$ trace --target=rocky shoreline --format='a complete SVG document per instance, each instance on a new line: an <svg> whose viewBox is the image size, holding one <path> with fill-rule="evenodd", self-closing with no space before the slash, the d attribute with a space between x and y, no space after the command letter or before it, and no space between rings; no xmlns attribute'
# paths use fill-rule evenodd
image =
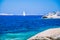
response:
<svg viewBox="0 0 60 40"><path fill-rule="evenodd" d="M60 40L60 28L53 28L46 30L37 34L36 35L31 37L32 38L26 39L29 40Z"/></svg>

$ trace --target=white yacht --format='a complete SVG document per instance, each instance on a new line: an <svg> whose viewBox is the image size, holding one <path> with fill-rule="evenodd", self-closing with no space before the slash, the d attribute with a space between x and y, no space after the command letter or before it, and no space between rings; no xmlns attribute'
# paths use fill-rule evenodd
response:
<svg viewBox="0 0 60 40"><path fill-rule="evenodd" d="M23 12L23 16L26 16L26 14L24 10Z"/></svg>
<svg viewBox="0 0 60 40"><path fill-rule="evenodd" d="M52 18L52 19L56 18L60 18L60 12L56 12L54 15L54 13L50 13L47 15L43 16L43 18Z"/></svg>

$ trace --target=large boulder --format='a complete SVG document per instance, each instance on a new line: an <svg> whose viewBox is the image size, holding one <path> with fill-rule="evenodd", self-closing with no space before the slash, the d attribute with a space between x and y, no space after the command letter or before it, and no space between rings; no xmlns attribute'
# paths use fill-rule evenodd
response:
<svg viewBox="0 0 60 40"><path fill-rule="evenodd" d="M47 30L46 30L35 35L28 39L26 40L60 40L60 28L52 28Z"/></svg>

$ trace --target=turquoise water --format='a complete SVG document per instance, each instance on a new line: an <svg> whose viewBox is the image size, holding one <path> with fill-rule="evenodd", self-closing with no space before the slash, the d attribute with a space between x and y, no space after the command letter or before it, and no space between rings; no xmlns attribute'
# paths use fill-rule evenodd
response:
<svg viewBox="0 0 60 40"><path fill-rule="evenodd" d="M26 40L32 36L36 34L36 32L27 32L23 33L10 33L4 34L2 37L1 35L1 40Z"/></svg>
<svg viewBox="0 0 60 40"><path fill-rule="evenodd" d="M60 19L41 19L41 16L0 16L0 40L26 40L31 37L38 33L50 28L55 28L60 27Z"/></svg>
<svg viewBox="0 0 60 40"><path fill-rule="evenodd" d="M23 32L17 33L10 33L2 34L4 35L0 37L0 40L26 40L35 35L40 32L35 31L31 31L29 32L25 32L21 33ZM60 26L59 25L59 27L60 27Z"/></svg>

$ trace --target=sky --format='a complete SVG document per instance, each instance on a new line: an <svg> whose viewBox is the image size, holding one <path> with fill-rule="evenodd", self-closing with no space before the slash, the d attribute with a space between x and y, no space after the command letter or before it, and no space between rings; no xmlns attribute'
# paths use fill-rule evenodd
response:
<svg viewBox="0 0 60 40"><path fill-rule="evenodd" d="M59 11L60 11L60 0L0 0L0 15L2 13L7 14L20 15L22 15L23 11L27 12L26 13L26 15L43 15L49 13L47 12L51 12L56 11L54 12Z"/></svg>

